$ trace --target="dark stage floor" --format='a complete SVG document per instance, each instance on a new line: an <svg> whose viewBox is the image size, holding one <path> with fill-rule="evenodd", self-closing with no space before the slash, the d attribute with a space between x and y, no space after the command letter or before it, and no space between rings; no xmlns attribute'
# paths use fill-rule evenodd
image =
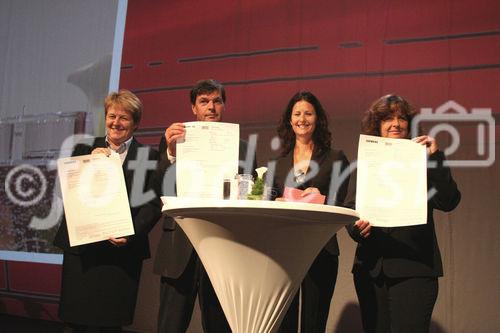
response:
<svg viewBox="0 0 500 333"><path fill-rule="evenodd" d="M13 316L4 314L0 314L0 333L59 333L68 332L63 329L63 324L59 322L41 320L37 319L32 319L24 317ZM129 331L122 331L125 333L133 333L135 332Z"/></svg>
<svg viewBox="0 0 500 333"><path fill-rule="evenodd" d="M13 316L4 314L0 314L0 332L11 333L58 333L63 332L63 327L62 323L58 322L40 320L36 319L31 319L23 317Z"/></svg>

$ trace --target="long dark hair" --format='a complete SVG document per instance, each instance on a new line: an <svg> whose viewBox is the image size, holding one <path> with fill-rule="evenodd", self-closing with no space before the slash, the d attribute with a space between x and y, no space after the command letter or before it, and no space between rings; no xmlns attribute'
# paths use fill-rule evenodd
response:
<svg viewBox="0 0 500 333"><path fill-rule="evenodd" d="M282 142L281 156L283 156L288 154L295 146L295 134L290 123L292 111L295 104L300 101L305 101L311 104L315 110L317 119L316 122L316 127L312 137L314 144L314 151L322 151L330 148L332 135L328 127L328 121L326 113L321 104L315 95L308 91L299 91L291 98L281 118L280 123L277 129L278 135Z"/></svg>
<svg viewBox="0 0 500 333"><path fill-rule="evenodd" d="M381 97L375 101L365 113L361 125L363 134L378 136L381 136L380 129L380 125L382 121L396 114L398 114L408 122L408 134L409 136L413 118L417 115L417 112L413 106L405 99L398 95L390 94ZM420 127L417 132L421 132Z"/></svg>

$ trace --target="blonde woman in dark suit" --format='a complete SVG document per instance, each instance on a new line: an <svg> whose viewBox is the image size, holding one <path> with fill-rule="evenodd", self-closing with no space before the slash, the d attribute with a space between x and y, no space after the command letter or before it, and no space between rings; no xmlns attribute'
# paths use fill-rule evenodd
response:
<svg viewBox="0 0 500 333"><path fill-rule="evenodd" d="M132 237L110 238L106 241L71 247L69 243L66 220L62 221L53 243L64 251L62 274L62 284L59 311L59 317L74 332L121 332L121 327L132 324L133 320L143 259L151 258L147 234L160 216L160 210L144 205L130 207L135 233ZM154 172L154 168L144 173L135 173L133 168L129 168L129 163L136 160L141 148L147 150L148 160L156 162L158 158L157 152L141 145L132 135L140 123L142 112L142 103L134 94L126 90L120 90L119 92L110 94L105 100L106 137L96 138L91 145L78 144L75 148L72 156L102 153L108 155L113 151L119 154L122 161L124 176L129 199L133 191L137 194L146 192L151 188L150 181ZM146 184L146 188L132 188L135 183ZM136 178L145 175L144 182L135 182Z"/></svg>

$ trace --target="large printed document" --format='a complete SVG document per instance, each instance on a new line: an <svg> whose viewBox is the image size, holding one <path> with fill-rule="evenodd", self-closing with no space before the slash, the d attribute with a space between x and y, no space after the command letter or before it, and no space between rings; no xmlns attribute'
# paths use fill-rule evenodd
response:
<svg viewBox="0 0 500 333"><path fill-rule="evenodd" d="M85 155L81 156L62 158L57 161L58 167L58 175L60 181L70 245L74 246L106 240L110 237L117 238L134 234L134 230L121 161L118 154L113 153L108 157L102 154Z"/></svg>
<svg viewBox="0 0 500 333"><path fill-rule="evenodd" d="M187 197L223 199L223 190L224 178L228 178L233 179L238 172L239 152L239 125L235 124L218 122L186 122L185 127L186 131L184 140L178 140L176 147L176 171L177 197Z"/></svg>
<svg viewBox="0 0 500 333"><path fill-rule="evenodd" d="M367 220L374 226L385 227L392 227L425 224L427 217L427 181L426 174L427 170L426 147L410 140L400 139L392 139L374 136L360 135L358 150L358 163L356 197L356 211L360 213L360 218Z"/></svg>

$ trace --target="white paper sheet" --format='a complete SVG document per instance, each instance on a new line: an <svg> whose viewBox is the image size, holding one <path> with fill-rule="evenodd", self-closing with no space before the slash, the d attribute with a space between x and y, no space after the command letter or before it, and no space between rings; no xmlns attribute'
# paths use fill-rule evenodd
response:
<svg viewBox="0 0 500 333"><path fill-rule="evenodd" d="M239 143L239 125L235 124L218 122L188 122L184 124L186 129L185 140L177 142L176 153L176 171L177 193L177 197L217 198L223 198L223 188L224 178L234 178L238 171Z"/></svg>
<svg viewBox="0 0 500 333"><path fill-rule="evenodd" d="M426 147L410 140L385 138L374 136L360 135L358 150L358 164L356 198L356 209L360 214L361 218L369 221L373 226L390 227L425 224L427 217Z"/></svg>
<svg viewBox="0 0 500 333"><path fill-rule="evenodd" d="M114 153L109 158L102 154L95 154L64 158L58 159L58 175L60 181L70 245L75 246L105 240L111 237L121 237L135 234L131 216L121 160L118 154Z"/></svg>

